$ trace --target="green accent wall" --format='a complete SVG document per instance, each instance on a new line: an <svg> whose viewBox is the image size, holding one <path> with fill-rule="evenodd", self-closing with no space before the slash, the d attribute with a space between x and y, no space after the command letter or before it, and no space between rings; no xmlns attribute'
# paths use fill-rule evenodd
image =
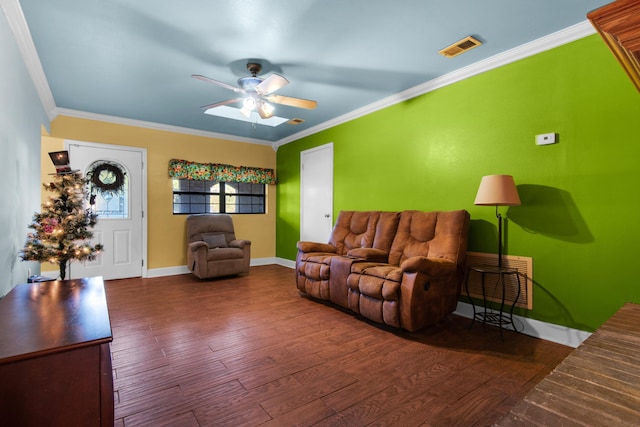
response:
<svg viewBox="0 0 640 427"><path fill-rule="evenodd" d="M277 154L277 256L294 261L299 233L300 199L300 151L334 142L334 218L340 210L436 210L467 209L472 216L469 251L497 253L497 222L494 208L473 205L475 194L482 176L492 174L513 174L523 205L500 209L506 217L506 254L533 257L533 310L516 310L519 315L587 331L595 330L626 301L640 302L640 270L635 269L640 231L637 219L640 206L640 95L598 35L593 35L464 80L280 147ZM559 144L535 146L535 134L557 132Z"/></svg>

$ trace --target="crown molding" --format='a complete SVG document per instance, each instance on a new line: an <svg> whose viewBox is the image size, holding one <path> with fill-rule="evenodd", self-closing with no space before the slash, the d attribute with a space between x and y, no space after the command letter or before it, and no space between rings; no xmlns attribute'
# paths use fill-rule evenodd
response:
<svg viewBox="0 0 640 427"><path fill-rule="evenodd" d="M272 144L273 148L277 151L278 147L305 137L350 121L391 106L408 100L465 79L536 54L546 51L588 36L596 32L589 20L579 23L504 52L441 76L363 107L280 140Z"/></svg>
<svg viewBox="0 0 640 427"><path fill-rule="evenodd" d="M29 74L32 80L44 110L50 120L54 119L55 102L46 77L22 10L18 0L0 0L0 5L7 19L10 28L13 34L18 46Z"/></svg>
<svg viewBox="0 0 640 427"><path fill-rule="evenodd" d="M493 69L571 42L595 33L595 29L588 20L579 23L538 39L449 73L350 112L277 141L273 141L239 137L231 135L123 118L56 107L55 102L18 0L0 0L0 4L8 20L9 25L13 33L24 61L49 120L53 120L59 114L74 117L103 121L152 129L254 144L269 145L276 151L281 146L405 101Z"/></svg>
<svg viewBox="0 0 640 427"><path fill-rule="evenodd" d="M170 132L191 135L237 142L265 145L272 145L271 141L256 139L240 137L232 135L212 132L176 126L144 121L88 112L77 110L55 107L55 118L59 115L84 119L93 120L117 124Z"/></svg>

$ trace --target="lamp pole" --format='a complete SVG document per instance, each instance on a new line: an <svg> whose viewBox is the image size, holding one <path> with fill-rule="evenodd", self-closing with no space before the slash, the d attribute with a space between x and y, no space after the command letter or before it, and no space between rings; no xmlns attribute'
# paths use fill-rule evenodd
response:
<svg viewBox="0 0 640 427"><path fill-rule="evenodd" d="M502 269L502 253L503 249L502 230L503 219L501 215L498 211L498 205L496 205L496 216L498 219L498 267Z"/></svg>

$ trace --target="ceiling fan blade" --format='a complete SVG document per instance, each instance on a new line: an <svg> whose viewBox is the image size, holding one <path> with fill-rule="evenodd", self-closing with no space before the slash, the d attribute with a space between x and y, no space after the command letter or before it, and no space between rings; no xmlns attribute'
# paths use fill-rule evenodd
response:
<svg viewBox="0 0 640 427"><path fill-rule="evenodd" d="M267 78L255 87L257 93L261 95L266 95L272 93L288 84L289 82L286 78L280 75L276 74L272 74Z"/></svg>
<svg viewBox="0 0 640 427"><path fill-rule="evenodd" d="M203 109L208 110L208 109L231 104L236 103L242 101L242 98L234 98L236 99L231 99L219 102L206 105L205 105L199 108Z"/></svg>
<svg viewBox="0 0 640 427"><path fill-rule="evenodd" d="M240 93L244 93L246 92L242 89L238 87L230 85L226 83L218 81L202 75L193 74L192 77L201 80L205 82L212 83L224 88Z"/></svg>
<svg viewBox="0 0 640 427"><path fill-rule="evenodd" d="M268 101L279 104L289 106L308 109L315 109L317 105L316 101L298 98L284 96L278 95L270 95L264 98L268 100Z"/></svg>

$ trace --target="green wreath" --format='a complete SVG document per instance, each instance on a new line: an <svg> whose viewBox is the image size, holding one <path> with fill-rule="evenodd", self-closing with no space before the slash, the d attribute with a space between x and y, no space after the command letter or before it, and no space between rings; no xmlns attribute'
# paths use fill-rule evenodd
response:
<svg viewBox="0 0 640 427"><path fill-rule="evenodd" d="M109 163L102 163L97 165L87 174L92 185L102 193L115 193L119 192L123 189L125 177L125 172L116 165Z"/></svg>

